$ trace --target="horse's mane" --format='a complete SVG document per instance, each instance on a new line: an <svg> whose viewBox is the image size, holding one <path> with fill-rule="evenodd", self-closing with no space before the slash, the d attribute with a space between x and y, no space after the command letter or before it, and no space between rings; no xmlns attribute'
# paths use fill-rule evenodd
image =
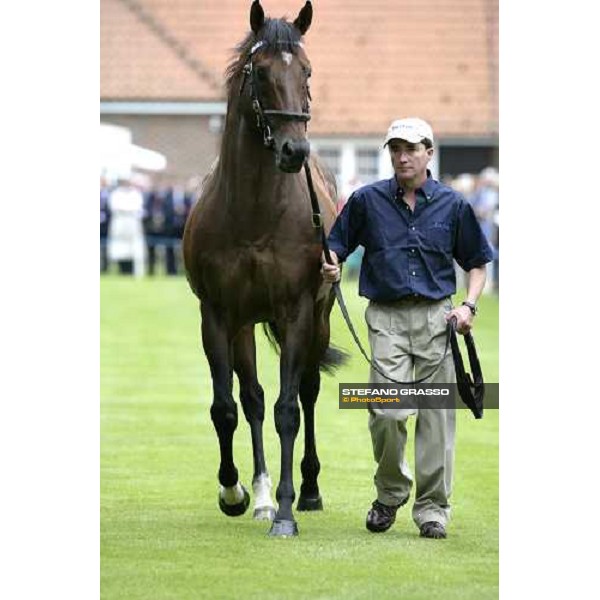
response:
<svg viewBox="0 0 600 600"><path fill-rule="evenodd" d="M248 59L251 49L257 42L262 41L268 42L264 51L271 54L280 51L289 52L293 54L297 53L298 43L301 39L301 33L297 28L285 18L279 19L275 19L267 18L258 36L251 30L247 35L243 41L238 44L235 48L236 55L226 69L225 74L227 91L230 92L234 81L241 75L242 70Z"/></svg>

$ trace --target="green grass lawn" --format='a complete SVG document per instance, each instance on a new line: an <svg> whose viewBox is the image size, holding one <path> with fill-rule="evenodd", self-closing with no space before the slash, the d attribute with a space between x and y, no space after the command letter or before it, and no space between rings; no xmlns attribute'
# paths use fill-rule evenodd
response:
<svg viewBox="0 0 600 600"><path fill-rule="evenodd" d="M352 353L352 360L333 377L324 376L317 409L317 440L321 466L320 485L325 507L323 513L296 513L301 535L294 539L267 538L269 523L253 521L251 509L239 518L226 518L217 507L218 444L209 413L212 393L208 366L200 345L198 304L181 277L137 280L110 275L101 280L101 587L105 600L227 598L322 598L485 599L498 597L498 411L488 409L483 420L475 421L467 410L458 410L456 462L452 520L447 541L421 540L410 516L410 505L399 511L396 525L385 534L372 535L364 528L365 514L374 496L372 451L365 410L338 410L337 382L368 381L368 367L355 348L336 306L332 320L333 341ZM279 444L273 421L273 405L278 393L278 362L261 331L257 333L260 378L268 405L264 428L267 463L276 486L279 470ZM498 382L498 298L484 297L476 323L475 334L486 381ZM234 449L241 480L251 490L252 460L249 430L241 409ZM343 289L355 324L365 344L367 340L363 317L365 302L356 295L357 282L346 282ZM299 494L302 433L296 447L294 484ZM412 462L412 430L408 445Z"/></svg>

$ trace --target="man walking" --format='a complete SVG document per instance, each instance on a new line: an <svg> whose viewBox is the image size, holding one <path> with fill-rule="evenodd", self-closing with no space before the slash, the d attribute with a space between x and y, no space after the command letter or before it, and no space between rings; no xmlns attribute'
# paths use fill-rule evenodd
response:
<svg viewBox="0 0 600 600"><path fill-rule="evenodd" d="M364 186L354 192L335 222L328 239L334 265L323 264L322 273L327 282L337 281L341 275L339 266L360 243L365 249L359 280L359 293L370 300L366 315L373 361L386 376L401 381L418 379L432 372L443 357L447 320L456 317L458 333L467 333L472 327L478 300L486 281L486 264L494 257L470 205L459 193L433 179L427 167L433 155L434 134L429 124L417 117L395 120L389 127L384 143L388 147L395 177ZM416 495L412 516L423 538L445 538L449 519L455 444L455 409L384 409L369 407L369 425L377 467L374 479L377 497L367 515L366 526L371 532L384 532L394 524L397 509L408 501L414 479L405 460L408 415L416 414L415 444ZM469 276L466 300L454 309L450 298L456 291L454 258ZM450 353L427 383L454 383L456 379L452 358ZM389 383L376 371L371 369L371 383Z"/></svg>

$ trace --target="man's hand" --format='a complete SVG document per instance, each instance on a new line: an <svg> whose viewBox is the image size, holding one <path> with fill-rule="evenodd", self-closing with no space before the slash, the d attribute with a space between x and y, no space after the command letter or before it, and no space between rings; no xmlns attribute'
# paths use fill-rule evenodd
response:
<svg viewBox="0 0 600 600"><path fill-rule="evenodd" d="M334 264L332 265L326 262L325 256L323 252L321 259L322 263L321 273L324 280L328 283L332 283L336 282L340 280L340 270L338 258L335 252L330 251L331 258Z"/></svg>
<svg viewBox="0 0 600 600"><path fill-rule="evenodd" d="M456 329L458 333L463 335L469 332L472 328L474 317L469 307L464 305L455 308L444 316L448 322L454 316L457 320L457 325Z"/></svg>

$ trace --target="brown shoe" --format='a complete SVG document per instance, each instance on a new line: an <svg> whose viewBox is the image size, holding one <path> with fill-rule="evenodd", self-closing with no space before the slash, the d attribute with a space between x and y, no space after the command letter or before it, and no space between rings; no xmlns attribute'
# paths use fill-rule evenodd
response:
<svg viewBox="0 0 600 600"><path fill-rule="evenodd" d="M435 539L445 539L447 536L445 528L443 524L439 522L433 521L428 521L430 522L423 523L420 528L420 537Z"/></svg>
<svg viewBox="0 0 600 600"><path fill-rule="evenodd" d="M366 526L369 531L377 533L387 531L392 526L395 521L397 511L400 506L390 506L380 503L377 499L372 503L372 507L368 512L366 520Z"/></svg>

